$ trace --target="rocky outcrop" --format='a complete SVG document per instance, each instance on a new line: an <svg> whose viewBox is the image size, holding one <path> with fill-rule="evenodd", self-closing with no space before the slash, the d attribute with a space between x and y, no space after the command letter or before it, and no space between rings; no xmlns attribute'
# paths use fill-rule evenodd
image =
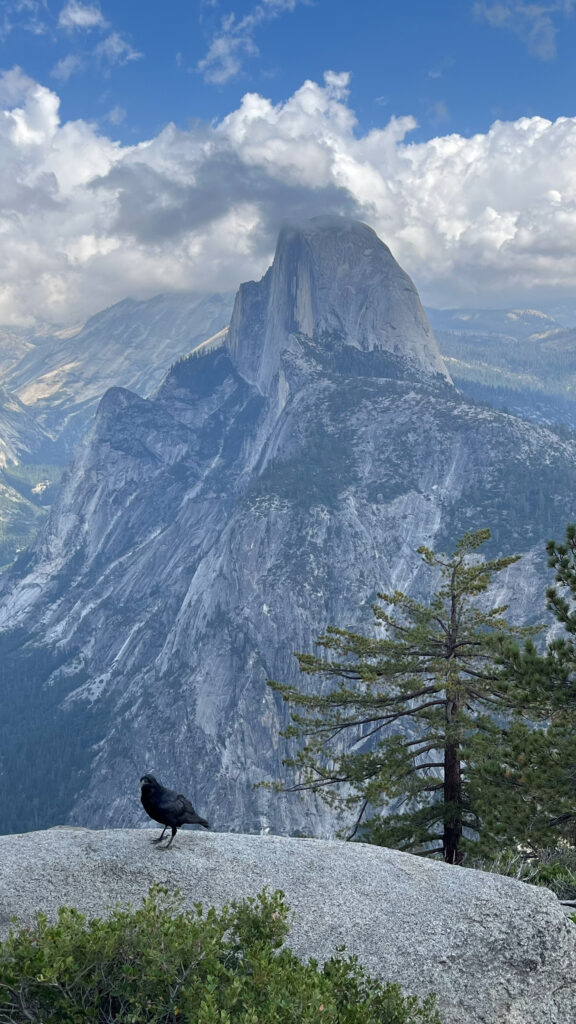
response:
<svg viewBox="0 0 576 1024"><path fill-rule="evenodd" d="M278 734L287 721L287 709L266 684L267 677L287 682L300 680L294 650L309 651L327 624L371 630L370 605L378 592L399 588L424 598L434 584L416 552L421 543L447 551L465 530L489 526L493 532L491 553L523 552L525 558L504 573L496 603L510 603L511 621L541 621L548 576L544 544L572 519L576 474L576 445L538 427L465 401L437 368L435 349L421 323L415 345L413 292L399 337L407 336L407 355L376 342L374 319L345 320L347 307L336 303L348 277L359 285L356 262L373 235L362 224L324 222L284 236L278 252L297 254L250 289L254 305L238 305L232 341L176 363L155 396L146 400L121 387L110 390L103 399L92 431L78 452L38 544L4 581L0 604L0 828L8 832L60 822L116 827L134 825L139 811L129 795L146 770L190 793L218 829L331 836L335 827L333 812L311 795L273 796L253 783L282 777L287 747ZM371 309L393 308L408 279L375 240L370 242L388 273L375 275ZM291 290L290 280L313 282L313 291ZM337 253L339 289L330 290ZM279 306L268 301L273 277ZM329 270L321 270L323 245ZM294 296L290 320L286 296ZM365 295L357 310L371 306Z"/></svg>
<svg viewBox="0 0 576 1024"><path fill-rule="evenodd" d="M173 848L166 851L150 845L151 831L56 830L0 838L0 937L6 935L12 915L27 925L39 909L52 917L60 905L73 905L88 916L100 916L114 903L137 905L153 882L181 890L188 908L201 901L205 907L253 896L264 887L283 890L295 917L288 942L301 958L327 959L343 943L373 975L400 983L406 992L422 996L435 991L443 1024L567 1024L576 1017L576 926L566 918L552 893L500 876L438 864L402 853L367 845L279 838L180 832Z"/></svg>

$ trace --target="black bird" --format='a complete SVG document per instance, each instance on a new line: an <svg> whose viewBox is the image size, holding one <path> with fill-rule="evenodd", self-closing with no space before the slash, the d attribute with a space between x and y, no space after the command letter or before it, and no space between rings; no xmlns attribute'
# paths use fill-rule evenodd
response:
<svg viewBox="0 0 576 1024"><path fill-rule="evenodd" d="M164 826L161 836L151 842L158 843L162 841L167 828L171 828L171 837L165 849L170 847L178 830L184 823L197 824L210 829L208 822L196 813L191 803L185 796L163 786L151 775L145 775L140 779L141 787L141 802L146 812L151 818Z"/></svg>

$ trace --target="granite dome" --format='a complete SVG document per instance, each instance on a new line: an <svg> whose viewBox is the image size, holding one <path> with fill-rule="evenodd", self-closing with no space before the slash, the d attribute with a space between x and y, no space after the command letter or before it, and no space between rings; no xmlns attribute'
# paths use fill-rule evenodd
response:
<svg viewBox="0 0 576 1024"><path fill-rule="evenodd" d="M229 331L228 344L239 370L247 380L266 391L278 371L282 352L293 347L298 336L319 339L336 336L362 351L383 350L407 359L421 372L450 379L413 282L397 263L390 250L366 224L346 218L325 216L294 226L285 226L280 233L273 264L261 281L242 284L237 295Z"/></svg>

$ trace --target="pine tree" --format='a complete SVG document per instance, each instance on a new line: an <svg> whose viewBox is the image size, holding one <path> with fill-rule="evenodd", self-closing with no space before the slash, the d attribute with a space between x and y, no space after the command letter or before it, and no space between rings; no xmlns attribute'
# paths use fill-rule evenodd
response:
<svg viewBox="0 0 576 1024"><path fill-rule="evenodd" d="M512 646L505 647L509 678L514 678L516 691L520 693L520 699L535 721L539 718L544 720L544 728L539 730L531 747L526 752L526 762L529 767L532 799L537 808L531 831L544 847L556 839L555 832L562 834L563 838L576 846L576 524L568 524L564 544L552 540L547 543L548 564L555 572L555 585L546 590L547 606L563 629L563 633L551 640L544 654L540 653L529 639L521 650Z"/></svg>
<svg viewBox="0 0 576 1024"><path fill-rule="evenodd" d="M508 729L516 700L515 688L506 683L499 658L502 642L535 635L534 628L510 627L503 617L506 607L486 607L485 594L497 574L518 560L519 556L483 560L476 552L491 535L487 529L463 535L452 556L437 554L425 547L418 549L425 563L440 579L440 587L426 605L401 592L381 595L373 608L378 636L370 637L332 626L317 641L324 655L297 654L302 673L325 675L334 685L328 692L312 694L290 685L269 683L290 704L292 723L283 734L303 742L296 755L283 763L299 777L295 784L278 783L275 788L286 791L313 790L334 806L356 810L357 818L349 839L360 832L362 839L426 855L441 855L447 863L461 864L467 845L487 847L504 834L512 841L527 822L516 758L529 733L520 722Z"/></svg>

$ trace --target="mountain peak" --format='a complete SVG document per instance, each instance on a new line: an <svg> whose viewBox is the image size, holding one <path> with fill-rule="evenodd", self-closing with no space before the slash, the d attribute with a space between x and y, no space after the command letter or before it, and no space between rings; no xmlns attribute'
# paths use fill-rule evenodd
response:
<svg viewBox="0 0 576 1024"><path fill-rule="evenodd" d="M242 285L237 295L229 333L228 345L243 376L265 391L278 371L282 352L292 346L299 335L319 339L325 334L338 336L344 343L365 351L383 349L405 358L425 374L439 374L450 379L413 283L394 258L390 250L366 224L348 218L322 215L300 225L286 225L280 232L273 264L261 281Z"/></svg>

